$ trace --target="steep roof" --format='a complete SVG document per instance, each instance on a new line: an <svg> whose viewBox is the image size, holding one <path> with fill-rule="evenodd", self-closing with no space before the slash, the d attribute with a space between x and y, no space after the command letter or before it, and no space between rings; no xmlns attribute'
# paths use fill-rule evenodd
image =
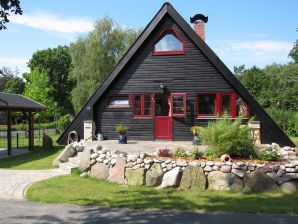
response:
<svg viewBox="0 0 298 224"><path fill-rule="evenodd" d="M45 110L48 108L47 107L26 97L18 94L12 94L0 92L0 111L7 110L9 109L15 111L36 111Z"/></svg>
<svg viewBox="0 0 298 224"><path fill-rule="evenodd" d="M294 146L290 139L288 138L280 128L249 93L234 75L220 59L198 35L194 31L190 26L173 7L170 3L165 3L149 23L144 30L115 67L87 102L78 114L60 137L59 136L58 142L62 142L61 140L66 137L65 135L79 126L78 122L82 122L85 117L84 113L87 113L99 99L132 58L138 50L147 39L153 30L158 26L160 21L166 16L169 15L197 47L230 84L249 105L252 108L258 113L258 119L264 119L268 128L278 132L279 133L276 137L278 143L278 138L287 145Z"/></svg>

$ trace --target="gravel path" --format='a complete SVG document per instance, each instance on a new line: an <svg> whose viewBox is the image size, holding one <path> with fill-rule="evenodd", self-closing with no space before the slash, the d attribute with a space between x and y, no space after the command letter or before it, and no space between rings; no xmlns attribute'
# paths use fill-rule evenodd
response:
<svg viewBox="0 0 298 224"><path fill-rule="evenodd" d="M190 223L195 224L249 224L291 224L298 223L298 216L251 214L227 213L203 213L160 210L135 210L90 206L77 206L65 204L49 204L24 201L0 201L0 223L7 224L47 223L55 224L70 223L90 223L111 224L111 223L122 224L186 224Z"/></svg>
<svg viewBox="0 0 298 224"><path fill-rule="evenodd" d="M28 186L32 184L41 180L61 175L69 174L67 172L60 169L38 170L1 170L0 168L0 199L13 199L24 200L24 193Z"/></svg>

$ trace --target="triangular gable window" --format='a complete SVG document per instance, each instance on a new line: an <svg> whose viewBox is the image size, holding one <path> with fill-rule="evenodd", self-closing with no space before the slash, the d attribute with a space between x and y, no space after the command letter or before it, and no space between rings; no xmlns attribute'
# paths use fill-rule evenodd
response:
<svg viewBox="0 0 298 224"><path fill-rule="evenodd" d="M184 41L182 37L172 28L171 27L169 28L164 29L158 39L154 42L153 55L161 55L180 54L184 54Z"/></svg>

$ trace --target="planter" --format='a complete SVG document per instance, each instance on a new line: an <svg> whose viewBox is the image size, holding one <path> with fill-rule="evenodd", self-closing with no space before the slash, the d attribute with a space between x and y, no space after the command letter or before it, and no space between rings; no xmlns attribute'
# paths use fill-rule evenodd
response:
<svg viewBox="0 0 298 224"><path fill-rule="evenodd" d="M200 137L198 133L194 133L193 141L193 145L200 145L201 143Z"/></svg>
<svg viewBox="0 0 298 224"><path fill-rule="evenodd" d="M102 134L98 134L98 141L103 141L104 139L104 135Z"/></svg>
<svg viewBox="0 0 298 224"><path fill-rule="evenodd" d="M119 136L118 143L121 144L127 144L127 137L125 135L121 134L119 134Z"/></svg>

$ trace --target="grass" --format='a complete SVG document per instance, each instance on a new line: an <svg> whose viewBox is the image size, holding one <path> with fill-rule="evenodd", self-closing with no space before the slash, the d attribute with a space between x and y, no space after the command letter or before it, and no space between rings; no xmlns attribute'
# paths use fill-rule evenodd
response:
<svg viewBox="0 0 298 224"><path fill-rule="evenodd" d="M54 133L49 135L53 138L54 149L43 149L41 145L42 143L40 142L36 143L35 151L26 154L0 159L0 169L26 170L50 169L53 168L52 163L55 157L57 157L59 153L63 148L63 146L58 146L56 143L56 139L57 139L59 135Z"/></svg>
<svg viewBox="0 0 298 224"><path fill-rule="evenodd" d="M238 193L222 191L180 191L174 188L164 189L159 189L143 186L127 186L110 183L105 181L87 177L79 177L78 173L74 173L68 176L61 176L45 180L35 184L28 189L26 197L30 200L51 203L66 203L80 205L94 205L135 209L173 209L206 212L232 212L255 213L295 214L298 214L298 192L294 194L288 195L281 193L258 193L238 192Z"/></svg>
<svg viewBox="0 0 298 224"><path fill-rule="evenodd" d="M298 147L298 137L290 137L290 138L297 147Z"/></svg>

